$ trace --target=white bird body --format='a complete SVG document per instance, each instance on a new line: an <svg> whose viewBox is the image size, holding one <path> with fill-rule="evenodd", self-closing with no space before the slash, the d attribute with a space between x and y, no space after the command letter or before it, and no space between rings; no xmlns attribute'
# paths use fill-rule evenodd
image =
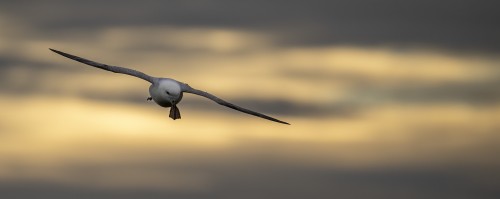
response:
<svg viewBox="0 0 500 199"><path fill-rule="evenodd" d="M151 84L149 88L149 92L153 101L157 103L159 105L163 107L170 107L180 102L183 96L183 94L181 91L181 86L180 82L178 82L172 79L166 78L160 78L158 82L156 83Z"/></svg>
<svg viewBox="0 0 500 199"><path fill-rule="evenodd" d="M193 88L187 84L168 78L163 78L153 77L138 71L131 69L118 66L113 66L96 62L80 57L52 49L50 50L58 54L73 60L95 67L112 72L126 74L140 78L151 83L149 90L151 96L148 100L152 99L154 102L163 107L171 107L169 116L173 119L181 119L179 108L176 105L182 100L183 92L190 93L208 98L221 105L252 115L283 124L289 124L289 123L279 120L257 112L247 109L238 106L225 101L211 94L204 91Z"/></svg>

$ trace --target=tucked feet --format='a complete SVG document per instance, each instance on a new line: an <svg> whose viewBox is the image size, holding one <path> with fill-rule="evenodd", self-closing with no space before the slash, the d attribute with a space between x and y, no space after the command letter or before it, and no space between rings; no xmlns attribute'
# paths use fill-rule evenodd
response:
<svg viewBox="0 0 500 199"><path fill-rule="evenodd" d="M148 97L147 100L147 101L151 101L152 99L152 97Z"/></svg>

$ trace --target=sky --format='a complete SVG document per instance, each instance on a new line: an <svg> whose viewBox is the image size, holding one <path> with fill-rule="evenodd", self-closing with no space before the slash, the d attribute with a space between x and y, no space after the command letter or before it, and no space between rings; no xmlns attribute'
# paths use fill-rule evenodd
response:
<svg viewBox="0 0 500 199"><path fill-rule="evenodd" d="M499 198L500 191L500 122L500 36L496 1L400 1L393 0L289 1L73 1L0 1L0 195L12 198L285 198ZM49 47L104 63L132 68L150 75L173 78L214 94L228 101L291 123L283 125L234 111L197 96L186 94L179 106L183 119L173 121L168 117L169 111L147 100L149 83L142 80L93 68L52 53Z"/></svg>

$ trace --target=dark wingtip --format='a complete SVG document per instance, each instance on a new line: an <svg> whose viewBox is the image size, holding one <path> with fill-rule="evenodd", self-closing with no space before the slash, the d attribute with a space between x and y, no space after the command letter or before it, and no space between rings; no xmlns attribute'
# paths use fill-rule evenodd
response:
<svg viewBox="0 0 500 199"><path fill-rule="evenodd" d="M290 123L279 120L271 117L270 117L266 118L266 119L279 123L283 124L290 125Z"/></svg>
<svg viewBox="0 0 500 199"><path fill-rule="evenodd" d="M279 121L279 123L285 124L288 125L292 125L290 123L282 121Z"/></svg>
<svg viewBox="0 0 500 199"><path fill-rule="evenodd" d="M48 49L56 53L62 55L67 53L64 53L60 51L50 48Z"/></svg>
<svg viewBox="0 0 500 199"><path fill-rule="evenodd" d="M57 50L50 48L48 49L58 54L67 58L72 59L76 61L84 63L90 65L90 64L84 62L81 60L86 60L82 58L77 56L73 55Z"/></svg>

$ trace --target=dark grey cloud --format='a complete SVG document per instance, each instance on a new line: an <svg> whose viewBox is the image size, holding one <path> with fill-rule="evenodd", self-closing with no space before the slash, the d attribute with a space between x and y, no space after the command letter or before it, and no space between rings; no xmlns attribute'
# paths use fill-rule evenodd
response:
<svg viewBox="0 0 500 199"><path fill-rule="evenodd" d="M350 92L347 98L352 99L358 99L347 104L356 107L361 107L368 108L368 105L375 105L379 103L420 103L424 104L429 103L443 103L456 102L479 106L496 104L500 103L500 91L497 86L500 85L500 69L493 65L490 69L492 75L488 78L472 80L458 80L432 84L425 81L425 78L421 80L413 80L397 79L389 80L371 76L366 74L338 72L334 73L320 70L312 71L298 71L290 70L282 71L278 74L289 78L309 81L336 82L334 81L345 82L350 86ZM367 98L368 101L373 100L369 103L364 103L362 98ZM391 85L384 84L384 81L392 81Z"/></svg>
<svg viewBox="0 0 500 199"><path fill-rule="evenodd" d="M460 102L473 105L488 105L500 103L500 91L497 86L500 85L500 79L495 80L489 80L474 82L459 82L433 86L419 86L409 85L406 87L399 88L389 91L389 96L401 102L429 103L442 102Z"/></svg>
<svg viewBox="0 0 500 199"><path fill-rule="evenodd" d="M0 54L0 77L4 78L9 71L19 69L23 69L36 72L45 71L49 71L70 72L85 71L79 69L75 67L66 67L65 65L57 64L53 64L35 60L28 58L24 57L20 57L6 56Z"/></svg>
<svg viewBox="0 0 500 199"><path fill-rule="evenodd" d="M233 1L227 0L209 1L97 1L12 1L0 3L0 9L5 17L33 26L40 31L40 35L60 35L69 30L93 30L111 26L187 26L224 27L260 31L273 36L283 45L320 45L343 44L368 45L427 45L455 49L500 50L500 27L496 24L500 15L496 8L500 5L499 1L476 0L452 1L454 0L434 1L429 0L417 1L380 0L376 1L356 0L347 0L327 1L323 0L303 1L294 0L290 1Z"/></svg>
<svg viewBox="0 0 500 199"><path fill-rule="evenodd" d="M492 106L500 103L500 92L496 86L500 84L500 80L485 80L483 81L461 82L453 82L434 85L422 85L417 82L400 82L400 84L388 87L364 84L355 86L353 86L351 94L350 94L354 100L357 96L360 101L352 103L360 106L364 105L366 108L370 106L375 106L382 103L413 104L435 104L458 103L480 107L483 106Z"/></svg>
<svg viewBox="0 0 500 199"><path fill-rule="evenodd" d="M18 94L26 94L46 90L46 88L43 88L42 83L47 80L43 78L44 74L48 74L55 71L66 74L73 74L77 72L85 73L85 71L76 67L65 67L64 65L56 64L52 64L40 61L33 60L29 58L21 57L6 56L0 54L0 92L6 92Z"/></svg>
<svg viewBox="0 0 500 199"><path fill-rule="evenodd" d="M150 188L94 188L87 186L76 186L40 181L21 181L5 183L0 181L0 193L6 198L50 198L54 199L63 198L152 198L177 198L181 199L204 198L241 198L245 199L262 198L284 198L295 199L312 197L329 199L333 197L346 198L409 198L413 199L444 198L456 198L460 199L473 198L496 198L500 196L500 192L494 188L499 184L498 180L484 179L472 180L466 174L470 172L479 172L475 169L465 170L455 167L449 167L445 169L390 169L352 170L333 167L328 168L300 167L289 165L268 159L264 159L257 157L249 157L244 154L238 154L244 156L250 164L243 166L237 163L238 159L230 158L220 162L200 161L193 162L189 161L182 164L188 164L187 168L203 173L209 173L212 178L209 188L201 190L185 190ZM163 161L156 161L156 168L168 173L172 167L166 158L157 157ZM104 167L88 167L84 173L94 173L95 169L112 171L117 165L109 165L109 168ZM120 168L127 168L127 163L120 163ZM136 167L129 172L137 172ZM150 166L141 169L151 169ZM478 173L489 174L483 171ZM221 158L214 157L217 161Z"/></svg>

